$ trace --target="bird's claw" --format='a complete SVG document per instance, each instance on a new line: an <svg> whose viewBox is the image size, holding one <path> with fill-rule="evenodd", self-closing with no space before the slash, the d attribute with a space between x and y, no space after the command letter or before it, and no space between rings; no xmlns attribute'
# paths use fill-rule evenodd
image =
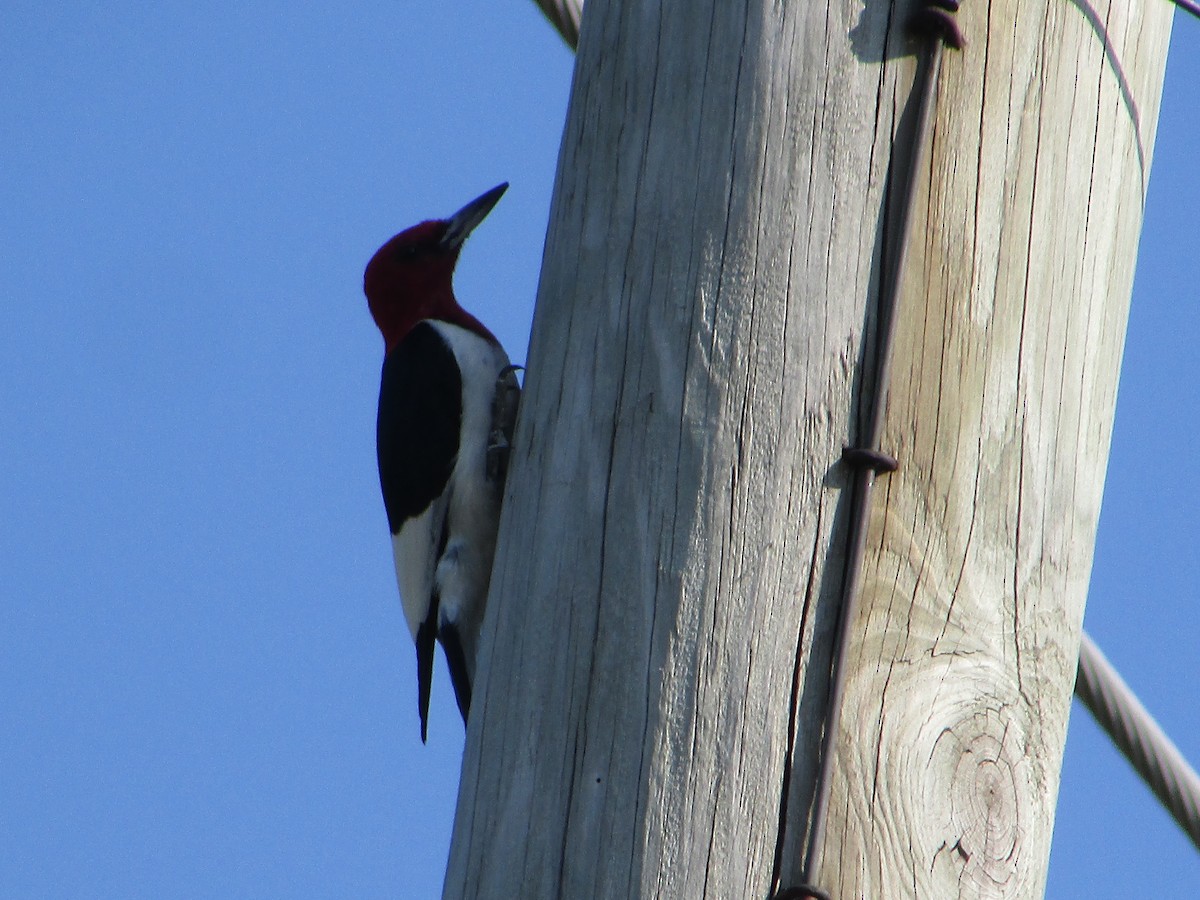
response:
<svg viewBox="0 0 1200 900"><path fill-rule="evenodd" d="M493 402L492 423L486 457L488 479L502 486L505 480L512 447L511 443L519 407L520 389L515 373L524 370L523 366L513 364L506 367L498 374Z"/></svg>

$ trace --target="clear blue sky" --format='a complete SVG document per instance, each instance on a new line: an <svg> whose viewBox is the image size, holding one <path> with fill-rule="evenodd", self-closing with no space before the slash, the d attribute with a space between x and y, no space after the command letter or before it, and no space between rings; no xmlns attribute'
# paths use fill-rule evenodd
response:
<svg viewBox="0 0 1200 900"><path fill-rule="evenodd" d="M503 179L513 187L469 245L458 279L459 294L520 360L526 344L572 57L528 0L343 4L226 3L70 4L12 0L0 31L0 512L0 898L436 897L441 889L463 733L443 676L436 683L429 745L418 742L412 649L397 598L373 458L374 408L381 346L360 294L361 267L382 239L418 219L446 213ZM1188 450L1200 440L1197 373L1200 200L1200 23L1179 17L1168 71L1087 626L1189 757L1200 761L1197 703L1200 495ZM1200 859L1079 708L1072 718L1051 874L1051 897L1200 897Z"/></svg>

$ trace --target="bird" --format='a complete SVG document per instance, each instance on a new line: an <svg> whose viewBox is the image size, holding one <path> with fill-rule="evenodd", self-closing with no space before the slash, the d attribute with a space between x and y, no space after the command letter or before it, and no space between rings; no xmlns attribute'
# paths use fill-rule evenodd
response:
<svg viewBox="0 0 1200 900"><path fill-rule="evenodd" d="M370 312L385 341L376 427L377 458L381 490L391 536L396 576L405 617L416 647L420 737L427 740L430 695L436 643L442 646L457 703L465 726L470 708L478 644L497 538L503 485L519 387L507 355L494 334L459 304L452 287L454 269L465 240L490 212L509 185L502 182L447 218L424 221L393 236L374 254L365 268L363 285Z"/></svg>

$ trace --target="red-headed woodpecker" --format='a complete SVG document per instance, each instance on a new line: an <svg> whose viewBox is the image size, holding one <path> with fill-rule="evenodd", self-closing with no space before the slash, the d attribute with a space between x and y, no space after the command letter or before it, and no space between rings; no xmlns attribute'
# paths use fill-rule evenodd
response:
<svg viewBox="0 0 1200 900"><path fill-rule="evenodd" d="M377 421L377 451L381 488L392 539L396 572L404 613L416 644L421 741L426 739L435 639L443 648L459 708L465 723L470 705L477 647L497 536L503 475L494 453L512 424L495 421L497 409L514 406L503 398L515 396L516 382L506 354L491 332L458 304L452 289L452 274L463 242L494 206L508 186L501 183L447 219L425 221L394 236L377 251L366 267L363 286L371 313L384 338L385 348Z"/></svg>

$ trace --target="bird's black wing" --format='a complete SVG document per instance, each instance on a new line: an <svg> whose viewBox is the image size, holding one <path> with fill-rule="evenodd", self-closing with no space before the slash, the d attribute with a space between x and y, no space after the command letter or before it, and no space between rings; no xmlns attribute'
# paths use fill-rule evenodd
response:
<svg viewBox="0 0 1200 900"><path fill-rule="evenodd" d="M457 455L462 413L461 376L452 350L433 326L423 321L384 357L377 421L377 452L381 489L391 534L397 535L407 521L423 513L446 489ZM426 739L428 711L438 613L436 587L416 640L419 711L422 741ZM445 548L445 529L430 563L432 567Z"/></svg>
<svg viewBox="0 0 1200 900"><path fill-rule="evenodd" d="M444 490L452 472L457 453L462 414L461 377L453 352L435 328L427 322L421 322L384 358L377 421L377 451L381 488L391 533L397 534L405 521L422 513Z"/></svg>

